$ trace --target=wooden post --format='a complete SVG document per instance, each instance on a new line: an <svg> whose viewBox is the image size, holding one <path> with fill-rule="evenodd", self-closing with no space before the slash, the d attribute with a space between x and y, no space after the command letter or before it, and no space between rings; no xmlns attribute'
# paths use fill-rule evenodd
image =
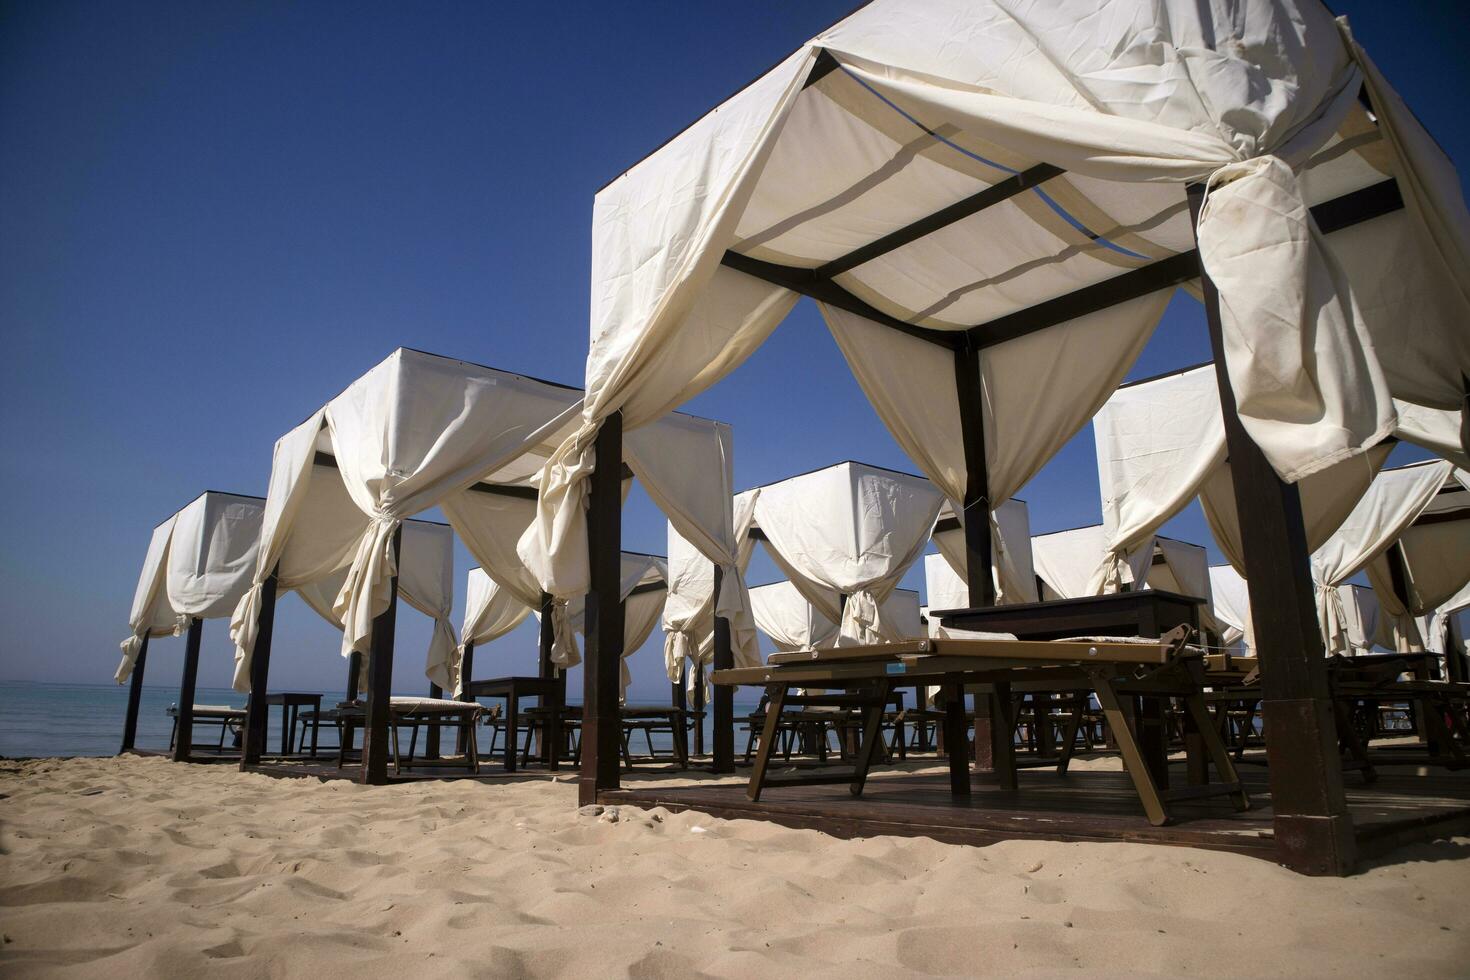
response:
<svg viewBox="0 0 1470 980"><path fill-rule="evenodd" d="M426 733L425 752L425 758L432 760L439 760L441 747L440 726L436 723L430 722ZM444 691L440 686L431 682L429 686L429 697L435 699L442 699Z"/></svg>
<svg viewBox="0 0 1470 980"><path fill-rule="evenodd" d="M962 523L965 537L966 575L969 606L990 607L996 604L991 531L991 506L984 431L983 404L979 351L966 334L966 340L955 352L955 379L966 469L965 498L962 502ZM974 769L983 772L995 771L995 741L992 730L1008 712L996 713L994 698L976 697L974 728ZM965 746L950 746L950 732L945 732L946 752L962 751Z"/></svg>
<svg viewBox="0 0 1470 980"><path fill-rule="evenodd" d="M703 665L696 662L692 664L695 676L695 681L693 695L693 707L697 714L697 722L693 733L694 745L694 751L697 756L703 756L705 752L704 720L705 716L705 682ZM686 673L690 667L686 666Z"/></svg>
<svg viewBox="0 0 1470 980"><path fill-rule="evenodd" d="M361 781L363 785L383 785L387 783L387 767L390 739L390 706L398 588L396 573L390 581L390 592L388 607L374 619L367 663L367 694L364 722ZM401 524L393 534L392 545L395 565L400 554L402 530Z"/></svg>
<svg viewBox="0 0 1470 980"><path fill-rule="evenodd" d="M734 736L733 687L726 685L716 685L713 690L712 719L713 728L712 771L717 774L734 773ZM713 628L713 670L733 669L733 658L731 624L727 618L715 616ZM723 570L717 565L714 571L714 601L717 605L723 578Z"/></svg>
<svg viewBox="0 0 1470 980"><path fill-rule="evenodd" d="M1306 874L1345 875L1354 868L1357 844L1344 795L1336 729L1326 678L1324 649L1316 616L1308 547L1297 486L1282 482L1241 423L1226 366L1218 292L1201 267L1202 285L1242 538L1246 576L1261 673L1262 715L1266 738L1277 858L1282 864ZM1197 223L1205 189L1193 184L1188 190L1192 219Z"/></svg>
<svg viewBox="0 0 1470 980"><path fill-rule="evenodd" d="M540 734L539 755L544 764L554 769L559 767L559 760L562 749L562 714L565 708L565 677L552 659L555 645L556 633L553 615L555 600L553 596L543 592L540 597L541 609L538 649L538 677L545 679L559 679L560 692L549 705L544 697L538 696L537 705L544 709L552 709L543 714L544 726Z"/></svg>
<svg viewBox="0 0 1470 980"><path fill-rule="evenodd" d="M130 680L129 694L121 746L119 754L132 752L135 747L137 724L139 715L146 657L150 636L145 632L137 655L134 662Z"/></svg>
<svg viewBox="0 0 1470 980"><path fill-rule="evenodd" d="M172 757L175 762L189 761L193 735L193 719L192 714L196 688L198 663L202 631L202 618L192 617L187 636L177 715L176 735Z"/></svg>
<svg viewBox="0 0 1470 980"><path fill-rule="evenodd" d="M472 702L476 699L468 692L468 687L473 678L473 667L474 641L464 640L460 669L462 693L458 699L465 702ZM458 754L462 756L466 754L468 746L468 731L463 725L457 729L456 745Z"/></svg>
<svg viewBox="0 0 1470 980"><path fill-rule="evenodd" d="M278 588L277 570L273 569L270 575L262 584L260 608L257 620L257 633L250 666L250 689L241 758L239 768L244 771L259 764L265 747L268 724L268 707L266 703L270 659L272 647L274 614Z"/></svg>
<svg viewBox="0 0 1470 980"><path fill-rule="evenodd" d="M348 674L345 692L345 701L350 702L356 701L360 694L360 684L362 664L362 652L353 650L348 658Z"/></svg>
<svg viewBox="0 0 1470 980"><path fill-rule="evenodd" d="M688 708L688 699L685 681L688 675L689 662L687 658L680 661L679 676L672 684L672 706L677 710L678 726L676 737L683 745L682 755L687 765L689 753Z"/></svg>
<svg viewBox="0 0 1470 980"><path fill-rule="evenodd" d="M620 780L621 721L619 707L619 668L622 652L624 620L620 589L622 416L618 411L601 421L595 443L596 467L590 479L588 507L589 591L585 600L585 633L584 686L579 799L581 806L596 803L599 791L619 788Z"/></svg>

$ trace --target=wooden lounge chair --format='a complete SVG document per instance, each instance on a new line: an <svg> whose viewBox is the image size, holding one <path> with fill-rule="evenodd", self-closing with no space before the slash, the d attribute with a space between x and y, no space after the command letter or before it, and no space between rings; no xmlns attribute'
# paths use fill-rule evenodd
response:
<svg viewBox="0 0 1470 980"><path fill-rule="evenodd" d="M746 795L755 801L767 787L847 783L854 797L861 794L875 754L883 711L892 685L922 680L942 686L946 692L946 739L949 749L952 794L968 797L971 779L964 726L964 686L985 684L990 702L993 762L1002 789L1016 789L1010 688L1013 682L1032 683L1046 690L1064 690L1084 682L1100 700L1108 728L1118 744L1127 771L1150 822L1160 826L1170 821L1169 802L1228 795L1238 810L1249 809L1249 800L1231 759L1208 717L1202 696L1204 677L1202 656L1185 648L1191 629L1180 626L1156 641L1131 642L1108 640L1032 641L997 639L933 639L772 655L768 666L717 671L712 679L719 685L765 685L770 696L764 732ZM772 777L767 774L778 719L787 704L804 705L808 696L790 694L797 686L844 690L823 699L862 711L865 728L853 771ZM1204 750L1221 778L1218 783L1191 766L1192 785L1161 791L1120 704L1124 697L1182 698Z"/></svg>
<svg viewBox="0 0 1470 980"><path fill-rule="evenodd" d="M389 707L389 727L393 752L395 775L412 768L464 768L476 775L479 771L479 759L475 729L484 710L479 703L436 698L391 697ZM458 730L466 747L462 758L432 758L415 759L418 729L425 726L450 727ZM362 726L366 707L361 701L339 703L336 707L339 737L338 767L345 765L353 751L353 731ZM406 759L401 750L400 730L407 726L413 731Z"/></svg>
<svg viewBox="0 0 1470 980"><path fill-rule="evenodd" d="M223 753L226 734L233 734L236 745L246 716L245 710L227 705L213 705L193 704L192 714L194 726L207 725L218 726L219 736L217 744L194 742L188 749L203 748L213 749ZM178 705L170 705L165 711L172 720L172 727L169 744L170 751L174 748L178 733Z"/></svg>

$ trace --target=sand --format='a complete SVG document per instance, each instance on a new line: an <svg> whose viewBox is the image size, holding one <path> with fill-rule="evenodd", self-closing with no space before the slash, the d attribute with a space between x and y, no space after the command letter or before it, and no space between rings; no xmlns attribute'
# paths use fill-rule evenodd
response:
<svg viewBox="0 0 1470 980"><path fill-rule="evenodd" d="M1470 839L1415 846L1350 879L1308 879L1253 857L1147 845L1014 842L976 849L896 837L846 841L767 824L625 808L601 816L576 811L574 784L542 776L504 783L441 782L383 787L240 774L227 766L179 765L153 758L0 761L0 972L7 976L254 976L367 977L509 976L634 977L732 976L875 977L984 974L1355 975L1454 976L1470 971Z"/></svg>

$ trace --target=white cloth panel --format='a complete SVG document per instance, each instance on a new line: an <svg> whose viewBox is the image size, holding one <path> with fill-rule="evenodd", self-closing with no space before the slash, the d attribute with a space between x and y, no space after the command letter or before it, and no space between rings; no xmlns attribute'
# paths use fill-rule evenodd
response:
<svg viewBox="0 0 1470 980"><path fill-rule="evenodd" d="M715 600L715 615L730 621L732 649L737 666L759 664L759 650L740 559L741 545L734 517L733 439L729 425L675 413L624 435L624 454L632 471L681 536L721 569L721 588Z"/></svg>
<svg viewBox="0 0 1470 980"><path fill-rule="evenodd" d="M443 690L456 691L459 683L458 641L451 623L453 607L453 530L446 525L420 521L405 521L402 526L403 530L398 568L399 597L406 603L434 620L434 627L426 659L425 676Z"/></svg>
<svg viewBox="0 0 1470 980"><path fill-rule="evenodd" d="M1173 376L1116 390L1093 420L1102 506L1108 543L1103 565L1095 572L1094 593L1117 591L1127 555L1151 544L1156 531L1190 502L1208 475L1224 462L1226 453L1218 386L1213 365L1205 365Z"/></svg>
<svg viewBox="0 0 1470 980"><path fill-rule="evenodd" d="M1093 591L1094 574L1107 550L1107 531L1103 525L1093 525L1032 537L1032 548L1036 574L1058 598L1075 598L1098 594ZM1151 538L1147 547L1136 549L1129 557L1120 577L1119 586L1145 580L1153 553L1153 542Z"/></svg>
<svg viewBox="0 0 1470 980"><path fill-rule="evenodd" d="M482 572L527 608L539 607L542 593L538 582L520 559L515 547L521 535L534 519L537 505L534 500L472 490L468 490L446 496L439 504L454 530L481 566Z"/></svg>
<svg viewBox="0 0 1470 980"><path fill-rule="evenodd" d="M1392 443L1385 443L1371 449L1361 456L1341 461L1328 469L1306 477L1298 483L1308 548L1314 551L1324 545L1340 527L1362 498L1378 475L1392 448ZM1227 460L1214 469L1199 488L1201 506L1214 537L1223 554L1238 571L1244 571L1244 557L1230 465Z"/></svg>
<svg viewBox="0 0 1470 980"><path fill-rule="evenodd" d="M714 616L714 564L679 533L671 520L668 525L668 558L669 588L663 616L665 667L671 681L677 682L683 661L690 660L697 670L712 661ZM754 504L759 491L751 490L734 496L732 503L734 528L737 542L737 564L743 578L751 557L755 543L750 534L754 519ZM737 666L754 666L759 664L758 645L752 662L748 645L735 651L732 632L732 657ZM693 684L694 672L688 677Z"/></svg>
<svg viewBox="0 0 1470 980"><path fill-rule="evenodd" d="M168 605L166 585L166 561L177 515L173 515L153 530L133 600L129 618L130 635L120 644L123 655L115 676L116 682L120 684L126 681L130 676L144 637L178 633L187 622L187 618L173 611Z"/></svg>
<svg viewBox="0 0 1470 980"><path fill-rule="evenodd" d="M994 577L997 604L1013 604L1038 601L1032 552L1028 507L1024 501L1011 497L992 513ZM933 533L934 543L959 578L963 581L967 566L964 532L964 527ZM956 515L952 504L947 502L941 511L940 520ZM960 605L969 605L967 599Z"/></svg>
<svg viewBox="0 0 1470 980"><path fill-rule="evenodd" d="M619 665L620 677L620 701L626 701L626 693L631 680L631 673L627 665L627 659L642 647L658 624L664 607L667 591L662 589L628 596L624 604L624 643Z"/></svg>
<svg viewBox="0 0 1470 980"><path fill-rule="evenodd" d="M1202 626L1214 628L1218 625L1214 620L1207 550L1201 546L1160 536L1154 539L1156 546L1163 559L1162 565L1150 564L1143 582L1148 587L1204 599L1205 603L1200 612Z"/></svg>
<svg viewBox="0 0 1470 980"><path fill-rule="evenodd" d="M1339 587L1397 540L1430 503L1454 470L1448 462L1436 461L1381 471L1338 530L1312 554L1311 565L1317 596L1318 615L1328 653L1347 653L1350 647Z"/></svg>
<svg viewBox="0 0 1470 980"><path fill-rule="evenodd" d="M1254 640L1247 582L1231 564L1209 567L1213 614L1221 629L1223 642L1228 646L1241 641L1248 653L1254 653Z"/></svg>
<svg viewBox="0 0 1470 980"><path fill-rule="evenodd" d="M488 643L512 631L532 613L531 607L522 602L514 593L503 587L480 568L471 568L467 577L464 619L461 628L461 644L473 643L478 646Z"/></svg>
<svg viewBox="0 0 1470 980"><path fill-rule="evenodd" d="M782 581L750 589L753 615L758 628L770 638L778 651L787 652L804 649L825 649L836 645L839 630L837 622L824 614L814 605L789 581Z"/></svg>
<svg viewBox="0 0 1470 980"><path fill-rule="evenodd" d="M1346 655L1354 656L1371 651L1377 634L1380 606L1373 589L1353 585L1343 586L1340 592L1347 642Z"/></svg>
<svg viewBox="0 0 1470 980"><path fill-rule="evenodd" d="M580 407L580 393L455 360L399 349L327 404L325 416L342 479L358 508L372 519L358 546L349 576L334 607L344 621L343 655L362 647L370 637L373 619L388 607L390 580L396 571L390 542L401 521L439 502L528 451L553 432L560 431Z"/></svg>
<svg viewBox="0 0 1470 980"><path fill-rule="evenodd" d="M924 556L927 608L935 610L943 610L969 607L968 584L961 578L945 555L936 554Z"/></svg>
<svg viewBox="0 0 1470 980"><path fill-rule="evenodd" d="M769 549L801 576L848 597L840 619L841 643L865 643L893 637L881 618L880 607L910 565L919 558L932 532L944 496L928 480L856 463L846 462L761 488L755 503L755 521L767 538Z"/></svg>
<svg viewBox="0 0 1470 980"><path fill-rule="evenodd" d="M1461 412L1428 408L1410 403L1396 400L1395 404L1398 412L1398 423L1396 434L1403 439L1427 449L1452 463L1461 470L1470 470L1470 457L1466 456L1460 441Z"/></svg>
<svg viewBox="0 0 1470 980"><path fill-rule="evenodd" d="M882 618L901 639L911 639L922 638L927 635L923 622L919 595L916 591L905 589L896 589L882 605Z"/></svg>
<svg viewBox="0 0 1470 980"><path fill-rule="evenodd" d="M169 607L183 616L205 619L228 616L249 588L256 564L264 501L209 491L178 512L168 550L166 578Z"/></svg>
<svg viewBox="0 0 1470 980"><path fill-rule="evenodd" d="M1433 638L1425 634L1419 618L1435 614L1435 609L1455 608L1455 596L1470 580L1470 520L1454 520L1407 528L1396 543L1403 561L1407 594L1401 597L1396 590L1387 551L1373 559L1366 567L1368 578L1379 597L1383 612L1379 635L1384 645L1399 650L1417 649ZM1470 492L1458 488L1453 492L1441 491L1425 510L1426 514L1470 505ZM1456 478L1462 482L1469 478L1463 470L1456 470Z"/></svg>

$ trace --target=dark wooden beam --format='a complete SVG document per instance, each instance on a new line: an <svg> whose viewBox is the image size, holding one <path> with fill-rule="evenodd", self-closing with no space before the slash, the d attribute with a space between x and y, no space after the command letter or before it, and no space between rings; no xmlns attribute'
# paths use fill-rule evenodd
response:
<svg viewBox="0 0 1470 980"><path fill-rule="evenodd" d="M718 774L734 773L734 720L733 703L734 687L727 685L718 685L714 688L712 710L713 742L712 749L712 771ZM731 625L727 617L715 616L713 627L713 669L720 670L734 668ZM717 605L723 579L723 571L717 564L714 573L712 602Z"/></svg>
<svg viewBox="0 0 1470 980"><path fill-rule="evenodd" d="M465 702L472 702L476 699L467 692L467 688L474 676L474 651L475 643L467 638L463 643L460 668L461 686L462 691L458 699ZM458 754L463 755L467 752L468 733L462 725L458 730L456 743Z"/></svg>
<svg viewBox="0 0 1470 980"><path fill-rule="evenodd" d="M979 346L988 347L1115 306L1160 290L1182 284L1200 276L1201 270L1197 250L1190 250L971 328L970 333ZM1395 180L1390 179L1313 207L1312 215L1322 233L1327 234L1402 209L1403 203Z"/></svg>
<svg viewBox="0 0 1470 980"><path fill-rule="evenodd" d="M265 748L268 723L268 707L266 701L269 679L269 668L273 638L273 626L278 587L277 570L273 569L269 577L262 583L260 607L257 622L256 638L251 657L250 673L250 693L246 708L247 713L239 769L244 771L259 764Z"/></svg>
<svg viewBox="0 0 1470 980"><path fill-rule="evenodd" d="M553 616L555 601L553 596L543 592L540 596L540 615L538 645L538 678L559 680L559 693L553 697L553 703L549 705L544 697L537 696L538 707L556 709L550 713L548 723L543 731L540 745L542 761L553 769L558 768L561 749L561 712L565 706L566 677L552 659L556 637L555 624Z"/></svg>
<svg viewBox="0 0 1470 980"><path fill-rule="evenodd" d="M1039 164L1012 176L855 250L819 266L814 272L816 279L830 279L1011 198L1063 173L1063 169L1047 164Z"/></svg>
<svg viewBox="0 0 1470 980"><path fill-rule="evenodd" d="M466 488L471 491L519 499L538 500L540 491L534 486L511 485L478 482ZM328 453L317 451L314 457L314 465L338 469L335 457ZM631 468L624 462L621 469L623 479L632 479L634 475Z"/></svg>
<svg viewBox="0 0 1470 980"><path fill-rule="evenodd" d="M621 720L619 706L619 679L623 640L624 616L620 593L621 518L621 482L618 468L596 467L591 478L588 500L589 591L585 599L585 656L583 664L584 689L579 798L581 805L596 803L599 791L618 789L620 781ZM597 460L622 460L622 415L617 411L602 421L594 445Z"/></svg>
<svg viewBox="0 0 1470 980"><path fill-rule="evenodd" d="M367 661L367 694L364 717L361 783L365 785L386 785L390 740L390 707L398 590L398 578L395 574L390 581L390 594L387 608L374 619ZM401 553L402 525L393 532L392 544L395 566Z"/></svg>
<svg viewBox="0 0 1470 980"><path fill-rule="evenodd" d="M831 281L817 278L812 270L789 267L752 258L733 251L725 252L721 261L725 266L754 277L805 295L834 307L850 312L922 340L950 349L957 349L962 333L936 330L911 324L882 312Z"/></svg>
<svg viewBox="0 0 1470 980"><path fill-rule="evenodd" d="M1470 508L1458 508L1454 510L1434 512L1422 514L1412 522L1411 527L1421 527L1444 523L1470 520Z"/></svg>
<svg viewBox="0 0 1470 980"><path fill-rule="evenodd" d="M993 570L993 546L990 517L992 509L988 479L979 352L968 345L955 353L955 379L966 472L965 498L962 503L966 558L966 576L970 607L994 606L996 598Z"/></svg>
<svg viewBox="0 0 1470 980"><path fill-rule="evenodd" d="M131 752L135 749L136 732L140 708L146 656L150 637L146 631L142 637L139 650L133 664L130 680L129 693L121 745L119 754Z"/></svg>
<svg viewBox="0 0 1470 980"><path fill-rule="evenodd" d="M806 79L803 84L803 88L810 87L841 67L834 57L825 49L821 49Z"/></svg>
<svg viewBox="0 0 1470 980"><path fill-rule="evenodd" d="M202 619L192 616L187 636L176 721L176 734L172 757L175 762L189 761L193 740L193 708L196 690L198 664L202 633Z"/></svg>
<svg viewBox="0 0 1470 980"><path fill-rule="evenodd" d="M362 662L362 654L358 651L353 651L348 658L347 680L344 700L350 703L359 699Z"/></svg>
<svg viewBox="0 0 1470 980"><path fill-rule="evenodd" d="M1279 862L1305 874L1346 875L1354 869L1356 842L1345 800L1334 715L1327 685L1324 650L1316 614L1306 535L1297 485L1282 482L1242 424L1226 369L1218 291L1207 274L1202 274L1204 303L1216 370L1237 510L1250 518L1241 522L1243 556L1261 673L1262 709L1269 765L1275 839ZM1203 199L1203 186L1189 187L1191 215L1196 224Z"/></svg>

